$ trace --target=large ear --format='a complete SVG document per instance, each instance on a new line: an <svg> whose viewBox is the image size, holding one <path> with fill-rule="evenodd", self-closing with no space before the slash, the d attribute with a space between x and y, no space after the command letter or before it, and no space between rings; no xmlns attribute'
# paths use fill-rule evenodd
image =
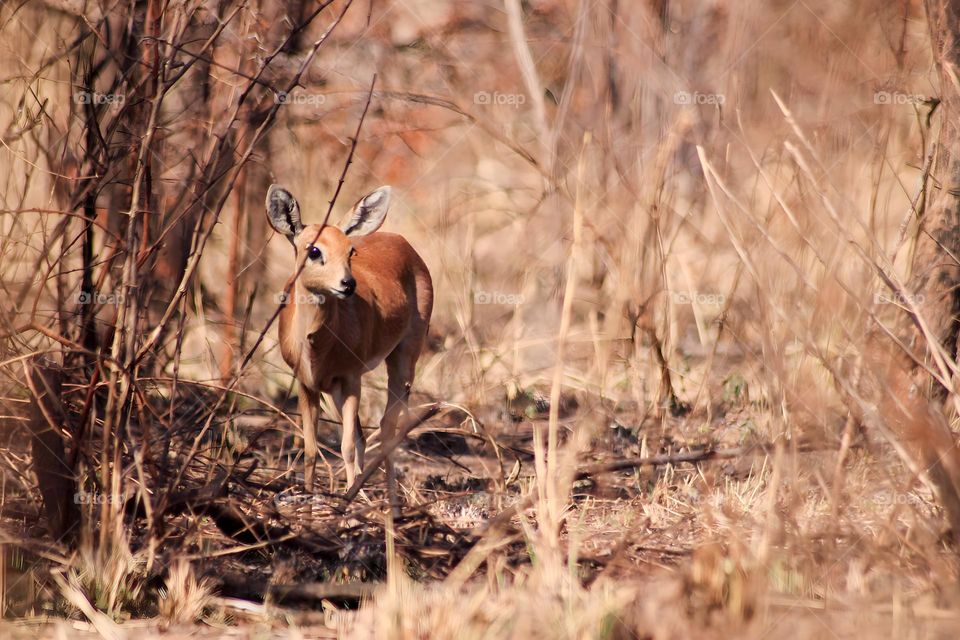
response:
<svg viewBox="0 0 960 640"><path fill-rule="evenodd" d="M340 227L346 235L356 237L368 235L377 230L383 223L389 207L391 191L390 186L383 186L364 197L355 205L352 216Z"/></svg>
<svg viewBox="0 0 960 640"><path fill-rule="evenodd" d="M290 192L276 184L272 184L268 190L266 198L266 209L268 220L274 229L292 241L294 236L303 229L298 202Z"/></svg>

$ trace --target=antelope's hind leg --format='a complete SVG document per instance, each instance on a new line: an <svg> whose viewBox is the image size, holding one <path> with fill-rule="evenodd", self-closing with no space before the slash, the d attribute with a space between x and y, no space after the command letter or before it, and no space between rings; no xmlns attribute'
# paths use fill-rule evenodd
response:
<svg viewBox="0 0 960 640"><path fill-rule="evenodd" d="M386 446L395 438L401 418L407 413L410 394L414 379L416 363L423 343L423 336L417 335L402 342L386 359L388 374L388 392L385 411L381 425L381 446ZM400 511L397 490L396 475L391 453L385 461L388 497L392 513L395 518L400 516Z"/></svg>

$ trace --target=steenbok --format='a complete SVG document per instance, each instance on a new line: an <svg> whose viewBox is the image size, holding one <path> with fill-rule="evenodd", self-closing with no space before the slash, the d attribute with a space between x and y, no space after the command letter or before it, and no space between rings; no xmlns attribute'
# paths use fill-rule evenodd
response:
<svg viewBox="0 0 960 640"><path fill-rule="evenodd" d="M381 444L392 441L400 416L406 410L416 365L426 337L433 304L432 280L424 261L404 238L394 233L377 232L387 215L391 194L389 186L378 189L360 200L342 226L302 225L299 203L288 190L273 184L266 195L266 210L271 226L290 241L296 251L297 269L285 289L292 294L285 299L279 318L279 338L282 355L299 382L299 398L304 444L305 485L309 491L313 487L317 450L316 432L321 391L330 395L342 419L342 455L349 487L363 467L365 441L358 415L362 375L386 361L388 376L388 393L381 428ZM389 502L394 511L398 510L394 470L389 455L385 462Z"/></svg>

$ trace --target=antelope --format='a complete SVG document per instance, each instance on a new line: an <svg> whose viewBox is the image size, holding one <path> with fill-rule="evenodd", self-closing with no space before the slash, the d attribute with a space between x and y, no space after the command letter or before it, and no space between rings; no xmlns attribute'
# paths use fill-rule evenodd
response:
<svg viewBox="0 0 960 640"><path fill-rule="evenodd" d="M292 368L299 385L299 399L304 447L304 484L308 491L313 489L317 451L316 433L320 392L330 395L342 421L341 450L349 490L362 468L366 443L358 415L362 376L385 360L388 374L387 402L381 425L381 444L392 441L400 417L407 409L416 365L425 341L433 305L432 279L425 262L401 235L378 231L386 216L391 198L391 187L382 187L360 199L341 226L314 224L303 226L299 203L289 191L274 183L267 192L266 211L271 226L295 247L297 269L284 288L293 294L285 297L279 317L279 340L283 359ZM388 496L392 512L398 513L395 470L388 455L385 462Z"/></svg>

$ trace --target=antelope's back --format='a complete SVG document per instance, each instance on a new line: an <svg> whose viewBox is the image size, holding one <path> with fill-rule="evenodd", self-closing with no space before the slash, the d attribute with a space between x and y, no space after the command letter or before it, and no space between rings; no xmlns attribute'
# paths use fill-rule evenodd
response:
<svg viewBox="0 0 960 640"><path fill-rule="evenodd" d="M432 279L424 261L404 237L398 234L386 232L377 232L354 241L357 252L352 261L352 270L357 283L357 295L378 308L384 318L398 321L402 318L405 324L413 320L429 323L433 305L433 292Z"/></svg>

